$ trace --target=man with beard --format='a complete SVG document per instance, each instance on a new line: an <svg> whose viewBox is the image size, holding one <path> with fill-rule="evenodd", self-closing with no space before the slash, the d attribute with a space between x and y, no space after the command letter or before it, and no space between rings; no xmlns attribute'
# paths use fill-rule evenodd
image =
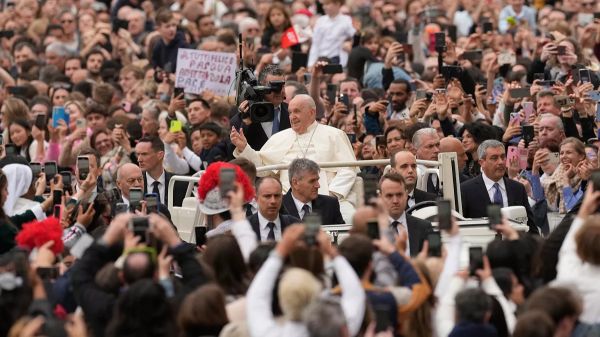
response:
<svg viewBox="0 0 600 337"><path fill-rule="evenodd" d="M94 49L87 54L86 61L86 68L88 71L90 78L97 82L101 82L101 75L100 73L102 65L104 61L104 56L100 50Z"/></svg>
<svg viewBox="0 0 600 337"><path fill-rule="evenodd" d="M406 103L410 97L411 91L409 82L403 79L395 79L390 85L387 92L389 98L390 104L388 105L387 116L388 120L402 120L409 119L409 110Z"/></svg>

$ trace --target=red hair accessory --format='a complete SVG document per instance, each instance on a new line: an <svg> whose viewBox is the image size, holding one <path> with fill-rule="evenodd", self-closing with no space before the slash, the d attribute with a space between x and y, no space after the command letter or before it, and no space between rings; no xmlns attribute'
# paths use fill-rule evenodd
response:
<svg viewBox="0 0 600 337"><path fill-rule="evenodd" d="M30 250L41 246L50 241L54 241L54 243L50 249L57 255L63 251L64 247L62 239L62 233L63 231L58 219L53 217L50 217L42 221L34 221L24 224L22 229L15 238L18 246L27 248Z"/></svg>
<svg viewBox="0 0 600 337"><path fill-rule="evenodd" d="M203 173L199 182L198 191L198 195L200 202L204 202L208 193L219 186L220 169L225 168L233 168L236 173L236 181L241 184L244 191L244 198L245 202L250 202L255 196L255 192L253 186L245 172L237 165L224 162L216 162L209 165L205 172Z"/></svg>

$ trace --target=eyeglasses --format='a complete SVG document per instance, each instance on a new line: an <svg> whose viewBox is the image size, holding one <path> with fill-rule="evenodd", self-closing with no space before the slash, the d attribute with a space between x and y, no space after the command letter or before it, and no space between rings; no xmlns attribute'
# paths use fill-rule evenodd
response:
<svg viewBox="0 0 600 337"><path fill-rule="evenodd" d="M133 185L135 182L142 183L144 182L143 177L140 177L136 178L131 178L126 180L126 181L129 185Z"/></svg>
<svg viewBox="0 0 600 337"><path fill-rule="evenodd" d="M75 21L71 19L66 19L64 20L59 21L63 24L68 23L72 23Z"/></svg>

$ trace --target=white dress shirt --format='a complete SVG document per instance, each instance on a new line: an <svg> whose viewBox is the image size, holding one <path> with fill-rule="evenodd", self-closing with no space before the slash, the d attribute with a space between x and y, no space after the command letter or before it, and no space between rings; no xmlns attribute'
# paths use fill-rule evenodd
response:
<svg viewBox="0 0 600 337"><path fill-rule="evenodd" d="M303 218L305 214L304 210L301 208L305 205L308 205L309 207L309 213L312 212L312 201L307 203L304 203L296 198L295 197L293 194L294 193L291 193L292 197L293 200L297 210L298 214L301 220Z"/></svg>
<svg viewBox="0 0 600 337"><path fill-rule="evenodd" d="M126 204L128 207L128 209L130 205L130 201L123 195L122 196L122 203Z"/></svg>
<svg viewBox="0 0 600 337"><path fill-rule="evenodd" d="M414 187L413 189L408 195L408 199L407 204L408 208L409 208L415 205L416 201L414 195L414 191L415 193Z"/></svg>
<svg viewBox="0 0 600 337"><path fill-rule="evenodd" d="M495 188L493 187L496 182L495 182L486 176L484 172L482 170L482 177L491 202L493 203L494 200ZM506 189L504 181L505 180L501 178L497 183L499 184L503 200L503 206L501 207L508 207L508 201Z"/></svg>
<svg viewBox="0 0 600 337"><path fill-rule="evenodd" d="M273 120L269 122L262 122L260 123L264 131L269 139L272 135ZM281 131L281 106L277 106L279 107L275 107L274 113L275 119L276 117L279 121L280 128L279 128Z"/></svg>
<svg viewBox="0 0 600 337"><path fill-rule="evenodd" d="M407 212L403 212L401 216L399 218L395 219L390 216L389 219L390 228L392 223L392 222L397 221L399 222L397 229L397 234L399 234L401 228L405 230L407 235L406 236L406 245L405 252L406 256L410 256L410 242L407 224L406 213Z"/></svg>
<svg viewBox="0 0 600 337"><path fill-rule="evenodd" d="M308 67L312 67L319 57L327 57L331 58L336 56L340 58L340 65L345 66L347 59L347 53L342 50L343 43L354 35L356 31L352 24L352 20L350 16L341 13L332 18L328 15L324 15L317 19L312 37L312 45L310 49L308 61Z"/></svg>
<svg viewBox="0 0 600 337"><path fill-rule="evenodd" d="M268 226L269 221L275 223L274 232L276 241L280 241L282 236L282 230L281 222L279 216L273 221L271 221L262 216L260 210L256 213L258 214L259 226L261 241L267 241L270 230Z"/></svg>
<svg viewBox="0 0 600 337"><path fill-rule="evenodd" d="M165 172L164 169L161 175L157 181L159 182L158 189L159 189L160 197L160 203L165 204L165 192L166 188L165 181ZM155 179L153 178L146 172L147 185L146 186L146 193L153 193L154 186L153 185Z"/></svg>

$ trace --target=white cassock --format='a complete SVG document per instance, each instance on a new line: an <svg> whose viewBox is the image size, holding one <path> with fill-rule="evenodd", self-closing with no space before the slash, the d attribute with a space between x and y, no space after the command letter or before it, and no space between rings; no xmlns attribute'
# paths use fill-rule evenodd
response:
<svg viewBox="0 0 600 337"><path fill-rule="evenodd" d="M340 129L320 124L315 121L304 134L298 134L291 128L283 130L271 136L259 152L247 145L241 153L236 149L233 153L235 157L241 157L250 160L258 167L292 162L295 158L307 158L317 162L326 162L357 161L352 146L346 134ZM332 193L337 196L340 201L347 199L355 182L358 170L356 167L343 167L341 168L321 168L319 181L320 185L319 194L328 195ZM279 174L284 194L290 189L288 170L282 170L281 172L273 171L260 172L258 176L265 176L271 174Z"/></svg>

